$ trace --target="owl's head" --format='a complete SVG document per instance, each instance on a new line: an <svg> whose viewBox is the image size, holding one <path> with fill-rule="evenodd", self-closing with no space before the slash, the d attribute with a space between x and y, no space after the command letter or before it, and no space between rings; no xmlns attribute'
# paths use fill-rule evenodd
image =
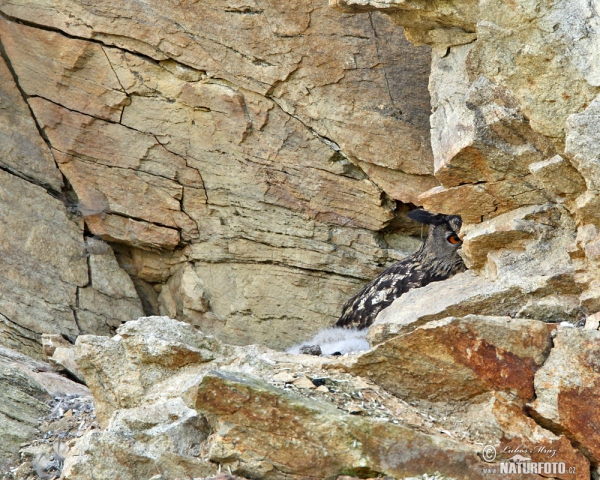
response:
<svg viewBox="0 0 600 480"><path fill-rule="evenodd" d="M423 248L428 248L434 251L438 254L452 255L456 253L463 243L458 234L462 225L462 220L460 216L456 215L435 214L422 209L417 209L408 213L409 218L423 224L430 226Z"/></svg>

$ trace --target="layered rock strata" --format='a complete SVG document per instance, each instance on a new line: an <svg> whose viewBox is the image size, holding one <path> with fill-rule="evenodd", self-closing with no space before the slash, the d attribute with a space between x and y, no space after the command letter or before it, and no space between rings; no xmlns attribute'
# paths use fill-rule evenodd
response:
<svg viewBox="0 0 600 480"><path fill-rule="evenodd" d="M324 3L301 2L289 10L278 4L224 4L219 2L165 10L161 1L143 8L121 5L87 7L78 2L0 3L0 36L7 106L2 122L7 140L5 170L18 177L4 182L28 182L48 188L35 191L43 211L64 211L68 217L51 221L8 210L7 218L53 232L51 260L29 260L27 252L11 279L26 278L36 262L60 265L60 282L53 271L42 275L53 287L23 287L22 298L36 297L58 311L49 315L55 320L32 325L19 312L35 302L15 300L14 312L5 307L7 341L16 349L21 338L32 343L26 352L32 354L40 333L64 333L73 338L81 333L110 334L121 321L160 312L183 319L236 344L261 343L284 348L334 322L345 299L383 267L417 249L419 228L402 217L421 193L437 185L429 139L428 48L414 49L385 15L341 17ZM99 251L98 239L115 251L118 264ZM27 239L16 239L10 251L20 252ZM123 277L123 269L131 276L133 285ZM111 286L104 279L111 268Z"/></svg>
<svg viewBox="0 0 600 480"><path fill-rule="evenodd" d="M479 479L486 466L477 455L486 443L508 453L523 444L535 462L547 461L550 450L574 470L560 478L587 478L599 466L594 398L597 313L600 309L598 186L598 12L586 2L330 0L336 11L322 2L208 2L168 6L161 2L91 5L71 0L7 0L0 3L0 196L2 283L0 302L0 343L42 360L41 333L79 339L77 365L68 344L54 348L53 366L90 384L104 431L87 433L65 465L64 478L125 475L131 478L207 477L217 474L221 464L248 478L300 478L315 473L300 452L319 446L318 477L438 474ZM286 347L333 323L344 300L385 266L417 248L419 228L402 217L414 205L463 216L463 254L470 271L405 295L380 315L369 333L372 351L344 360L294 358L256 347L231 347L220 342ZM44 389L31 387L22 401L35 408L19 420L30 435L35 415L44 414ZM167 314L188 324L158 319L118 326L143 314ZM366 398L380 398L386 420L376 420ZM345 383L352 385L345 403L330 394ZM122 464L99 464L120 451ZM12 369L1 381L14 393ZM562 323L590 326L590 331L555 325Z"/></svg>

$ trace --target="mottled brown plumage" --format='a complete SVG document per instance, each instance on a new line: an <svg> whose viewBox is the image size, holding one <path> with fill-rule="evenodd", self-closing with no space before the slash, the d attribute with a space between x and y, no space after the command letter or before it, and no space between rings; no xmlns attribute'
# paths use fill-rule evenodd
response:
<svg viewBox="0 0 600 480"><path fill-rule="evenodd" d="M387 307L397 298L406 292L415 288L419 288L433 282L444 280L466 269L462 258L457 254L462 242L458 237L458 233L462 224L461 217L454 215L433 214L424 210L414 210L408 214L409 218L430 225L427 237L420 249L415 253L388 268L347 301L342 310L341 315L335 326L340 327L363 329L369 327L374 321L380 311Z"/></svg>

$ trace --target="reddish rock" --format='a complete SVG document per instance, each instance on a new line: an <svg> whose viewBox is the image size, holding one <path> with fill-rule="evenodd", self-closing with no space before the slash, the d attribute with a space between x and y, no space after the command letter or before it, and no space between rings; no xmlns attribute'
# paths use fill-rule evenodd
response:
<svg viewBox="0 0 600 480"><path fill-rule="evenodd" d="M547 361L535 376L535 385L536 399L530 406L532 415L540 424L557 433L563 434L586 455L593 465L600 465L600 427L598 421L600 417L600 398L598 394L600 387L600 333L596 330L583 330L571 328L559 328L554 339L554 346Z"/></svg>
<svg viewBox="0 0 600 480"><path fill-rule="evenodd" d="M214 371L207 374L197 387L194 409L217 419L218 424L209 446L210 461L221 463L233 463L232 473L252 478L279 479L289 478L298 479L310 477L329 478L343 473L374 477L378 474L386 474L402 478L427 472L438 472L446 476L457 478L484 479L482 468L486 466L477 456L476 449L445 438L422 434L402 426L343 413L327 403L308 399L273 387L248 376Z"/></svg>
<svg viewBox="0 0 600 480"><path fill-rule="evenodd" d="M550 335L543 322L505 317L489 317L470 315L463 318L449 318L431 322L409 333L392 338L346 364L346 368L354 374L366 377L405 400L426 399L434 401L465 400L489 391L509 391L524 401L533 398L533 381L535 373L546 357L551 346Z"/></svg>

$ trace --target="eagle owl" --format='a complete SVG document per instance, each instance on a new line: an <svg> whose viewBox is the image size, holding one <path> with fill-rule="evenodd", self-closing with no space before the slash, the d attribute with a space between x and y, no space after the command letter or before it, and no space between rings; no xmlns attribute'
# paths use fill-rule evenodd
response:
<svg viewBox="0 0 600 480"><path fill-rule="evenodd" d="M387 307L397 298L411 289L422 287L432 282L444 280L466 269L463 261L458 252L462 242L458 236L462 223L461 217L454 215L434 214L421 209L409 212L408 217L416 221L430 226L426 239L419 250L415 253L388 268L347 301L343 307L341 316L334 327L340 327L358 329L364 329L372 325L379 312Z"/></svg>

